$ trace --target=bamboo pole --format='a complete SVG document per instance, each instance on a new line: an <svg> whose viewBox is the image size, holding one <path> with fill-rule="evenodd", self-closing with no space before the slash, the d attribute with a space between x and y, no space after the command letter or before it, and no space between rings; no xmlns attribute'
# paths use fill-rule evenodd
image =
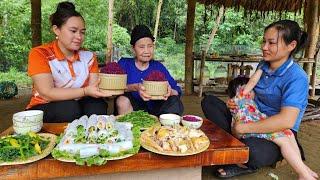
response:
<svg viewBox="0 0 320 180"><path fill-rule="evenodd" d="M107 43L107 48L106 59L106 63L109 62L111 62L112 54L112 47L113 49L112 40L112 32L113 16L113 12L114 0L109 0L108 22L108 26Z"/></svg>
<svg viewBox="0 0 320 180"><path fill-rule="evenodd" d="M32 47L34 47L38 46L42 44L41 33L41 0L31 0L31 23L32 41Z"/></svg>
<svg viewBox="0 0 320 180"><path fill-rule="evenodd" d="M193 78L193 63L194 65L193 58L193 49L194 29L195 9L196 4L196 0L188 0L187 18L186 29L186 37L185 56L185 94L187 95L191 95L193 91L193 86L192 82Z"/></svg>
<svg viewBox="0 0 320 180"><path fill-rule="evenodd" d="M159 0L157 10L156 21L155 26L154 33L155 43L157 39L158 29L160 17L161 9L163 2L163 0Z"/></svg>
<svg viewBox="0 0 320 180"><path fill-rule="evenodd" d="M222 5L219 9L219 13L216 19L214 28L213 28L209 38L208 43L205 49L202 53L200 68L199 87L199 97L202 97L203 87L203 79L204 73L205 59L207 55L208 51L216 33L219 27L220 22L222 17L224 13L224 6Z"/></svg>
<svg viewBox="0 0 320 180"><path fill-rule="evenodd" d="M311 0L309 0L308 3L307 11L307 15L305 20L307 20L307 32L310 39L309 38L309 43L305 51L305 57L308 58L313 58L315 57L316 49L316 45L318 40L319 34L319 23L318 18L319 14L318 11L319 1ZM311 64L309 63L305 63L303 67L304 67L304 69L307 73L309 76L311 73Z"/></svg>
<svg viewBox="0 0 320 180"><path fill-rule="evenodd" d="M310 95L312 97L316 96L315 95L315 91L317 90L315 90L317 73L316 74L318 59L319 61L319 53L320 55L319 51L320 52L318 48L316 55L315 56L314 62L315 61L313 64L312 68L311 83L311 87L312 87Z"/></svg>
<svg viewBox="0 0 320 180"><path fill-rule="evenodd" d="M202 97L203 87L203 83L204 69L206 57L206 53L205 50L202 50L201 55L200 70L199 85L199 95L197 96Z"/></svg>

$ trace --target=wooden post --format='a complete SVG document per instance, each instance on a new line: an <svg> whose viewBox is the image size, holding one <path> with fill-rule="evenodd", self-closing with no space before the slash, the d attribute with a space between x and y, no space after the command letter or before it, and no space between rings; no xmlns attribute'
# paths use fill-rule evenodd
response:
<svg viewBox="0 0 320 180"><path fill-rule="evenodd" d="M32 41L32 47L34 47L38 46L42 44L41 35L41 0L31 0L31 23Z"/></svg>
<svg viewBox="0 0 320 180"><path fill-rule="evenodd" d="M307 32L310 39L309 38L309 43L306 49L305 53L305 57L308 58L313 58L315 57L316 49L316 45L318 40L319 34L319 22L318 15L319 15L318 11L319 1L315 0L309 0L308 3L307 11L307 15L305 20L307 20ZM311 69L311 64L309 63L305 63L304 66L304 70L308 73L306 74L310 75Z"/></svg>
<svg viewBox="0 0 320 180"><path fill-rule="evenodd" d="M315 63L314 61L312 68L311 83L311 87L312 87L310 96L313 97L315 96L315 90L317 73L316 74L317 67L317 63L319 59L320 50L318 49L314 58Z"/></svg>
<svg viewBox="0 0 320 180"><path fill-rule="evenodd" d="M108 26L107 43L107 48L106 59L106 63L109 62L111 62L112 54L113 45L112 44L112 32L113 16L113 12L114 0L109 0L109 10L108 15L109 13L108 18Z"/></svg>
<svg viewBox="0 0 320 180"><path fill-rule="evenodd" d="M194 65L193 58L193 49L194 29L195 9L196 4L196 0L188 0L187 18L186 29L186 37L185 56L185 95L191 95L193 92L193 86L192 82L193 78L193 63Z"/></svg>
<svg viewBox="0 0 320 180"><path fill-rule="evenodd" d="M200 69L199 84L199 97L202 97L203 85L204 68L205 66L206 54L205 50L202 50L201 53L201 58Z"/></svg>
<svg viewBox="0 0 320 180"><path fill-rule="evenodd" d="M159 0L157 10L156 20L154 32L154 36L155 40L154 42L156 42L157 38L158 29L160 16L162 4L163 4L163 0Z"/></svg>
<svg viewBox="0 0 320 180"><path fill-rule="evenodd" d="M212 31L209 38L208 43L205 49L202 53L201 60L200 70L199 87L199 97L202 97L203 87L203 79L204 73L205 59L206 57L211 44L217 31L222 17L224 13L224 8L222 5L219 9L219 13L217 18L215 22L215 24L216 24L212 30Z"/></svg>

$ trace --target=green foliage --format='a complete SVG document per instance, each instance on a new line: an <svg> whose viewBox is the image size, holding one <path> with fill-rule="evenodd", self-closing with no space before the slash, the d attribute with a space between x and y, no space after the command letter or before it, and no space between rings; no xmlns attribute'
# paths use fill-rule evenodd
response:
<svg viewBox="0 0 320 180"><path fill-rule="evenodd" d="M10 81L1 81L0 84L0 99L9 99L13 97L18 94L18 88L16 84L14 82Z"/></svg>
<svg viewBox="0 0 320 180"><path fill-rule="evenodd" d="M171 75L176 79L183 80L184 78L184 64L185 60L184 55L184 44L177 44L171 37L167 37L165 38L159 39L156 45L155 59L162 60L164 60L163 64L167 67Z"/></svg>
<svg viewBox="0 0 320 180"><path fill-rule="evenodd" d="M32 83L31 80L32 79L28 77L26 72L21 72L19 71L15 68L9 68L11 69L7 72L0 72L0 82L3 81L11 81L18 85L18 87L31 87Z"/></svg>
<svg viewBox="0 0 320 180"><path fill-rule="evenodd" d="M0 24L1 22L0 31L0 72L7 71L12 67L15 67L20 70L26 70L25 64L27 63L28 51L31 46L30 15L30 6L28 0L2 0L0 3Z"/></svg>
<svg viewBox="0 0 320 180"><path fill-rule="evenodd" d="M14 80L18 85L29 86L31 82L25 73L20 73L26 71L27 65L28 53L31 47L31 32L30 25L31 9L30 0L0 0L0 72L8 72L8 74L4 73L0 73L0 80ZM276 13L269 12L265 18L261 18L260 14L255 12L246 16L243 9L236 10L231 8L228 8L220 24L215 37L209 49L209 53L223 54L248 53L259 53L264 27L274 21L280 19L292 19L298 21L302 27L303 16L290 13L280 15ZM187 2L184 0L164 0L162 6L156 48L155 58L163 60L171 73L176 79L184 79L184 62L185 30L187 15ZM152 32L154 28L158 1L152 0L116 0L114 6L114 10L113 33L112 40L115 47L119 48L122 56L131 56L130 33L134 26L138 24L144 24L150 27ZM72 0L76 6L76 10L80 12L85 19L86 27L86 38L84 43L84 47L90 50L97 52L98 58L101 63L105 61L108 18L108 0ZM215 21L218 14L219 7L211 6L206 7L197 3L196 10L194 36L194 52L199 54L201 49L207 45L208 39L212 30L216 26ZM42 0L42 42L45 43L52 41L55 37L51 30L51 26L49 20L49 16L55 12L57 4L63 0ZM207 63L212 77L218 64Z"/></svg>

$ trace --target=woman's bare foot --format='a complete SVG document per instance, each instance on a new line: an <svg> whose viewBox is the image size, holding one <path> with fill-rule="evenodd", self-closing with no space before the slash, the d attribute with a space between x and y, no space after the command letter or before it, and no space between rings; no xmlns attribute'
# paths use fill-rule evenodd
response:
<svg viewBox="0 0 320 180"><path fill-rule="evenodd" d="M298 180L316 180L315 176L314 178L310 173L308 176L299 176Z"/></svg>
<svg viewBox="0 0 320 180"><path fill-rule="evenodd" d="M308 172L309 170L310 175L317 179L318 178L319 178L318 174L312 170L307 166Z"/></svg>

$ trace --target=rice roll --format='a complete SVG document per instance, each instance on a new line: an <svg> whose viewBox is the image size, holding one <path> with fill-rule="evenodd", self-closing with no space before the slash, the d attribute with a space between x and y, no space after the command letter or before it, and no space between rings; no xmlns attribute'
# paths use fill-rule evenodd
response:
<svg viewBox="0 0 320 180"><path fill-rule="evenodd" d="M74 144L74 138L73 137L65 136L62 140L62 144L66 145L67 144Z"/></svg>
<svg viewBox="0 0 320 180"><path fill-rule="evenodd" d="M104 143L107 139L107 138L110 134L107 130L103 129L99 131L98 134L97 142L100 143Z"/></svg>
<svg viewBox="0 0 320 180"><path fill-rule="evenodd" d="M93 131L89 133L87 139L88 143L93 144L95 144L97 142L98 134L96 131Z"/></svg>
<svg viewBox="0 0 320 180"><path fill-rule="evenodd" d="M101 147L101 148L106 150L111 154L116 154L120 152L120 146L116 144L103 144Z"/></svg>
<svg viewBox="0 0 320 180"><path fill-rule="evenodd" d="M97 127L96 127L98 119L98 116L94 114L90 116L87 124L87 135L88 135L92 132L97 131Z"/></svg>
<svg viewBox="0 0 320 180"><path fill-rule="evenodd" d="M86 158L91 156L98 155L99 153L99 147L97 146L93 147L89 147L80 149L80 158Z"/></svg>
<svg viewBox="0 0 320 180"><path fill-rule="evenodd" d="M103 116L98 116L97 119L97 128L100 130L105 129L106 123L106 118Z"/></svg>
<svg viewBox="0 0 320 180"><path fill-rule="evenodd" d="M129 149L133 148L133 144L132 141L122 141L124 142L119 142L116 144L120 146L120 150L123 151L129 150Z"/></svg>

